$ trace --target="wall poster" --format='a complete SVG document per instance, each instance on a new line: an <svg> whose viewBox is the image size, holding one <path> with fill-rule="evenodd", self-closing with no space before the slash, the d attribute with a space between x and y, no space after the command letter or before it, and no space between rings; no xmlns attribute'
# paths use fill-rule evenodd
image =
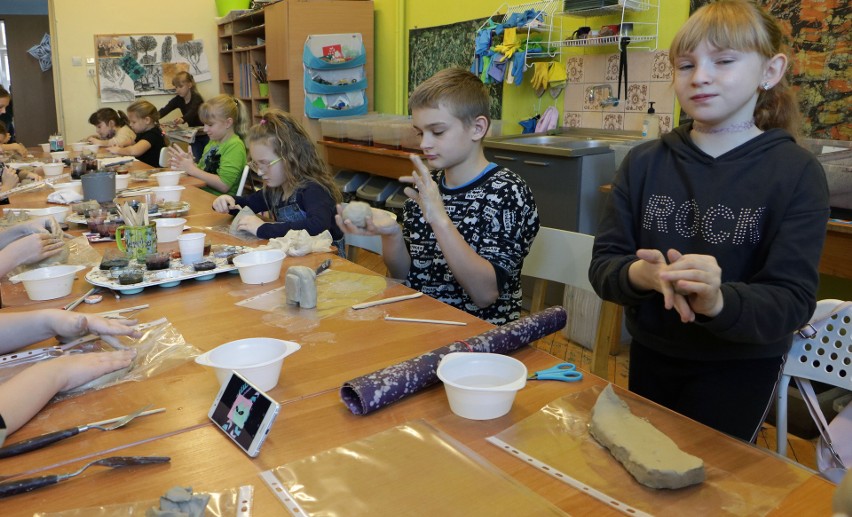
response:
<svg viewBox="0 0 852 517"><path fill-rule="evenodd" d="M143 95L173 95L172 78L181 71L186 71L193 75L196 83L212 79L203 41L193 39L192 34L111 34L109 35L95 35L96 62L99 94L102 102L130 102Z"/></svg>

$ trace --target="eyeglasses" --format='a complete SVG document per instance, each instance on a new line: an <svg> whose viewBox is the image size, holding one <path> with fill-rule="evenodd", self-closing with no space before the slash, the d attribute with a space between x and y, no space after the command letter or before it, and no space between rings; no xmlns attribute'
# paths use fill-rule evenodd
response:
<svg viewBox="0 0 852 517"><path fill-rule="evenodd" d="M281 161L284 159L280 157L268 163L259 162L252 160L247 162L247 164L252 171L258 172L262 170L267 170L273 165Z"/></svg>

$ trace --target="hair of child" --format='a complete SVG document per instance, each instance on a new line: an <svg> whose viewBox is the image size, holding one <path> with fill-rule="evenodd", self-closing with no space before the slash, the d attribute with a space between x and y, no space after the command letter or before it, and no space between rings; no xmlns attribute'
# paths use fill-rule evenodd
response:
<svg viewBox="0 0 852 517"><path fill-rule="evenodd" d="M0 135L2 135L4 136L8 134L8 129L5 123L1 121L0 122Z"/></svg>
<svg viewBox="0 0 852 517"><path fill-rule="evenodd" d="M331 195L336 202L341 202L342 198L329 169L319 152L312 138L305 128L290 114L280 109L269 109L264 114L260 122L250 128L246 140L248 147L253 143L262 143L273 149L276 155L282 158L286 171L283 183L280 187L264 188L264 197L270 207L276 206L281 199L286 199L294 192L309 181L317 183Z"/></svg>
<svg viewBox="0 0 852 517"><path fill-rule="evenodd" d="M233 127L234 131L241 139L245 139L247 132L247 124L249 117L248 111L244 104L238 99L230 95L223 94L214 97L202 103L199 109L199 117L203 123L208 123L214 120L225 120L229 118L233 119Z"/></svg>
<svg viewBox="0 0 852 517"><path fill-rule="evenodd" d="M785 35L777 21L768 13L754 3L746 0L719 0L700 8L688 19L675 36L670 47L669 58L673 65L678 57L693 50L704 41L716 48L758 52L765 60L786 52ZM754 115L755 125L762 130L781 128L795 136L799 131L799 107L794 93L785 77L773 87L767 90L760 86Z"/></svg>
<svg viewBox="0 0 852 517"><path fill-rule="evenodd" d="M11 96L10 92L4 87L5 86L0 85L0 98L10 98Z"/></svg>
<svg viewBox="0 0 852 517"><path fill-rule="evenodd" d="M101 123L109 123L110 121L114 122L116 127L121 127L126 126L129 122L127 116L123 111L110 108L101 108L92 114L89 118L88 122L91 124L96 126Z"/></svg>
<svg viewBox="0 0 852 517"><path fill-rule="evenodd" d="M467 128L480 116L486 117L490 126L490 100L487 88L478 77L469 71L458 67L453 67L441 70L416 87L409 97L409 109L412 111L416 109L427 108L437 109L443 107L460 120Z"/></svg>
<svg viewBox="0 0 852 517"><path fill-rule="evenodd" d="M172 86L179 87L186 84L191 84L191 92L196 95L200 96L194 77L190 73L185 71L181 71L174 76L172 80Z"/></svg>
<svg viewBox="0 0 852 517"><path fill-rule="evenodd" d="M133 114L140 119L148 117L154 125L159 124L159 113L157 108L151 103L145 100L137 100L129 105L127 108L127 112Z"/></svg>

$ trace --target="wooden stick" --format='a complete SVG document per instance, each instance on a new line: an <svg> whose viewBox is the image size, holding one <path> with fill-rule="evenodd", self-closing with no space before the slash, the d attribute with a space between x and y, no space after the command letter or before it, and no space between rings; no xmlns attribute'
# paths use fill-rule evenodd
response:
<svg viewBox="0 0 852 517"><path fill-rule="evenodd" d="M353 305L351 308L357 310L385 304L417 298L423 295L423 292L419 292L409 295L405 295L394 297Z"/></svg>
<svg viewBox="0 0 852 517"><path fill-rule="evenodd" d="M468 324L464 322L445 320L440 320L424 319L412 318L394 317L385 315L384 319L387 321L409 322L420 323L424 323L441 324L448 325L465 326Z"/></svg>

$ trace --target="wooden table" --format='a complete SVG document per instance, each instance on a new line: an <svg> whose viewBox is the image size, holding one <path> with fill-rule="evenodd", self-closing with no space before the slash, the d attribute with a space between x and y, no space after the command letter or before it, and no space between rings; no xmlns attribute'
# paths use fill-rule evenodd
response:
<svg viewBox="0 0 852 517"><path fill-rule="evenodd" d="M825 274L847 279L852 279L852 224L829 221L825 243L823 249L819 266L819 272Z"/></svg>
<svg viewBox="0 0 852 517"><path fill-rule="evenodd" d="M50 405L12 437L13 442L55 430L125 414L147 404L168 409L165 413L139 418L124 428L108 432L92 430L43 450L0 461L0 475L70 472L88 460L108 455L167 455L173 457L171 465L137 467L106 472L96 467L60 485L2 501L2 515L29 515L34 511L49 511L154 499L174 485L191 485L197 490L213 491L246 484L255 485L255 515L278 515L285 511L257 476L259 472L421 418L464 443L505 472L571 514L612 515L612 509L538 471L483 440L528 416L558 397L605 383L590 374L582 383L532 382L519 394L511 414L488 422L467 421L452 414L439 385L368 416L354 416L339 402L338 387L347 380L487 330L491 325L428 297L356 312L350 309L307 324L300 318L239 307L235 302L280 286L281 281L261 286L243 285L237 275L223 274L208 282L187 281L172 289L151 288L117 300L107 295L99 305L80 305L78 312L98 312L147 303L152 306L139 315L143 322L166 316L187 342L204 351L231 340L254 336L266 336L297 341L303 348L285 360L281 381L269 394L282 404L282 411L258 459L249 459L207 421L206 413L219 386L212 371L191 362L145 381L124 383ZM762 468L770 477L784 462L767 452L741 443L667 411L667 423L676 430L674 440L701 441L700 450L750 468ZM802 509L826 515L833 486L815 476L779 500L778 516ZM314 267L330 256L333 270L373 274L333 254L317 254L304 257L288 257L284 264ZM381 319L386 314L466 321L465 327L393 323ZM515 354L532 371L550 366L558 360L528 346ZM226 224L230 217L200 210L187 217L189 225L206 228ZM405 286L392 284L376 298L411 293ZM59 306L65 303L56 300L3 311ZM233 242L235 237L208 230L214 242ZM186 194L203 206L206 193L189 188Z"/></svg>
<svg viewBox="0 0 852 517"><path fill-rule="evenodd" d="M77 478L56 486L6 500L3 506L8 515L25 515L24 510L56 511L64 509L155 499L170 487L192 485L196 491L213 491L249 484L254 485L254 515L284 515L284 509L258 476L260 472L363 438L410 421L421 419L458 440L505 473L572 515L620 515L614 510L484 441L486 437L496 434L538 411L542 407L557 398L605 384L601 378L588 376L580 383L532 382L520 392L510 413L504 417L487 421L470 421L451 414L441 385L437 385L368 416L354 416L340 403L336 390L285 404L258 458L252 459L242 453L217 429L205 424L142 443L134 443L96 455L165 455L173 458L170 465L121 469L106 473L94 468ZM737 441L678 415L663 410L672 438L687 448L699 447L705 460L722 466L732 476L745 476L760 472L767 484L777 483L783 487L783 470L792 468L770 453ZM828 515L834 485L814 476L783 494L770 515ZM554 358L538 350L527 347L513 354L532 370L553 365ZM50 472L71 471L84 461L74 461ZM623 468L613 460L609 468L615 471ZM412 475L411 482L417 484L417 477Z"/></svg>

